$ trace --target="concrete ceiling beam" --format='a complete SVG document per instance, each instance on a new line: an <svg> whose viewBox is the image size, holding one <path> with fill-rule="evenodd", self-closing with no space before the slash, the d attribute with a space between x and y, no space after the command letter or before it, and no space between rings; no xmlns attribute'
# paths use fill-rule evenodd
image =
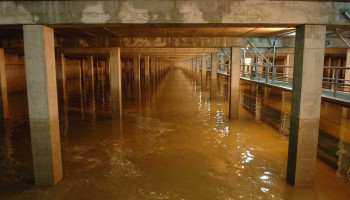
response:
<svg viewBox="0 0 350 200"><path fill-rule="evenodd" d="M77 1L4 1L0 2L0 24L110 24L212 24L249 25L257 25L284 26L289 25L294 26L306 24L316 24L340 26L349 26L349 20L344 14L345 11L350 9L350 3L344 2L280 1L271 1L267 0L259 1L215 1L215 3L211 0L189 0L185 1L171 0L155 0L150 3L146 1L125 0L93 1L75 0Z"/></svg>

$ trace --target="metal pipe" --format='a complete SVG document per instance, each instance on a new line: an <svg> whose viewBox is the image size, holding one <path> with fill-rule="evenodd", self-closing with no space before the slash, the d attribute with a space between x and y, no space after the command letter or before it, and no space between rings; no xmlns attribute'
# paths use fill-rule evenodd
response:
<svg viewBox="0 0 350 200"><path fill-rule="evenodd" d="M349 49L350 47L350 45L348 41L341 35L340 35L338 31L335 31L335 32L338 36L344 43Z"/></svg>
<svg viewBox="0 0 350 200"><path fill-rule="evenodd" d="M220 50L226 54L230 59L232 57L228 54L221 48Z"/></svg>
<svg viewBox="0 0 350 200"><path fill-rule="evenodd" d="M264 55L259 52L254 44L249 40L246 41L258 52L258 54L264 58L266 62L267 63L272 66L272 64Z"/></svg>

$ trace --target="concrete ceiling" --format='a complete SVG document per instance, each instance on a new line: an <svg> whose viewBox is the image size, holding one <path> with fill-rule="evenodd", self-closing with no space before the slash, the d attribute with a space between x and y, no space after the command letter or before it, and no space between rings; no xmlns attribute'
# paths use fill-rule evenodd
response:
<svg viewBox="0 0 350 200"><path fill-rule="evenodd" d="M272 36L292 30L294 28L286 27L281 28L277 27L233 27L212 25L202 26L188 25L184 26L174 25L157 25L123 26L117 25L113 26L75 25L58 25L52 26L55 31L55 36L62 37L265 37ZM22 37L22 26L0 26L0 37Z"/></svg>
<svg viewBox="0 0 350 200"><path fill-rule="evenodd" d="M215 24L202 25L188 24L184 25L174 24L144 24L142 25L110 25L106 26L96 25L58 25L52 26L55 31L55 36L62 37L76 37L81 38L90 37L272 37L279 34L291 31L294 27L234 27L226 26ZM5 25L0 27L0 38L22 37L22 26L16 25ZM340 31L344 37L348 37L350 31L346 30L340 30ZM329 30L334 30L333 28L329 28ZM328 35L327 37L332 37L332 35Z"/></svg>
<svg viewBox="0 0 350 200"><path fill-rule="evenodd" d="M61 26L57 27L56 25L55 30L56 36L67 37L96 37L100 36L105 37L266 37L276 35L281 33L288 32L294 28L270 28L248 27L170 27L116 27L110 26L106 27L98 26L81 27L77 26Z"/></svg>

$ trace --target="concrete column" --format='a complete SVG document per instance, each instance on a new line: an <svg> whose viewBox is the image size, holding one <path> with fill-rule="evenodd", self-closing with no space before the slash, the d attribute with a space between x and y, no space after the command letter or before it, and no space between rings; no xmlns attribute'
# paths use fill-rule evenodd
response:
<svg viewBox="0 0 350 200"><path fill-rule="evenodd" d="M145 83L146 89L149 89L150 83L150 69L149 60L150 62L149 56L146 56L145 59Z"/></svg>
<svg viewBox="0 0 350 200"><path fill-rule="evenodd" d="M284 135L289 135L290 125L290 115L288 114L288 110L290 105L288 100L289 92L282 91L282 96L281 119L281 125L280 132L281 130Z"/></svg>
<svg viewBox="0 0 350 200"><path fill-rule="evenodd" d="M229 118L232 119L238 119L239 115L239 99L240 79L240 48L231 48L231 54L230 83L230 94L229 113Z"/></svg>
<svg viewBox="0 0 350 200"><path fill-rule="evenodd" d="M341 177L347 173L347 172L350 168L350 162L349 158L350 154L350 149L346 143L346 136L350 127L347 121L348 121L348 110L346 107L342 107L341 118L340 124L339 139L338 146L339 148L336 154L338 156L337 169L336 173L338 177Z"/></svg>
<svg viewBox="0 0 350 200"><path fill-rule="evenodd" d="M133 72L134 76L134 87L135 91L138 91L140 88L140 54L134 56Z"/></svg>
<svg viewBox="0 0 350 200"><path fill-rule="evenodd" d="M290 66L295 66L294 65L294 54L287 54L287 56L285 60L285 65L288 66L290 67L288 67L286 69L286 76L289 78L287 79L293 78L293 68L295 68Z"/></svg>
<svg viewBox="0 0 350 200"><path fill-rule="evenodd" d="M158 71L159 65L159 59L155 59L155 80L157 81L159 77Z"/></svg>
<svg viewBox="0 0 350 200"><path fill-rule="evenodd" d="M89 56L87 59L88 69L88 73L89 81L90 79L93 83L94 81L94 61L93 56Z"/></svg>
<svg viewBox="0 0 350 200"><path fill-rule="evenodd" d="M7 88L6 73L5 62L4 49L0 48L0 122L7 118L8 118L8 105Z"/></svg>
<svg viewBox="0 0 350 200"><path fill-rule="evenodd" d="M24 25L23 28L26 71L26 75L28 99L29 116L30 124L34 174L36 185L53 185L62 179L62 167L60 141L59 122L58 113L57 92L54 47L54 38L53 29L42 25Z"/></svg>
<svg viewBox="0 0 350 200"><path fill-rule="evenodd" d="M211 58L211 88L210 97L211 99L215 99L216 98L217 82L217 69L218 63L217 61L218 57L216 53L212 53Z"/></svg>
<svg viewBox="0 0 350 200"><path fill-rule="evenodd" d="M106 60L106 70L105 68L106 72L105 71L106 79L106 83L109 84L110 84L110 64L109 66L110 61L108 57ZM122 65L120 62L120 67L122 72L123 70L122 69Z"/></svg>
<svg viewBox="0 0 350 200"><path fill-rule="evenodd" d="M345 83L345 84L349 84L350 85L350 69L346 69L348 70L345 70L345 80L349 80L346 82ZM350 68L350 49L347 49L346 65L347 68ZM345 90L346 92L350 92L350 86L347 86L346 85Z"/></svg>
<svg viewBox="0 0 350 200"><path fill-rule="evenodd" d="M109 64L111 71L111 86L112 106L112 119L116 119L118 120L122 119L122 80L121 76L122 72L121 67L120 48L110 48L110 53Z"/></svg>
<svg viewBox="0 0 350 200"><path fill-rule="evenodd" d="M153 56L151 59L150 73L151 77L151 84L154 85L155 85L155 59Z"/></svg>
<svg viewBox="0 0 350 200"><path fill-rule="evenodd" d="M200 57L196 57L196 64L197 72L196 70L197 74L196 72L197 80L197 81L200 85L201 81L201 72L200 68L201 62L200 61Z"/></svg>
<svg viewBox="0 0 350 200"><path fill-rule="evenodd" d="M58 98L61 99L66 99L66 62L63 53L59 53L56 57L56 72L57 80Z"/></svg>
<svg viewBox="0 0 350 200"><path fill-rule="evenodd" d="M260 97L259 88L259 84L257 84L256 87L255 96L256 94L255 98L256 100L255 104L256 102L255 113L255 119L256 121L260 121L261 120L261 116L262 102L262 97Z"/></svg>
<svg viewBox="0 0 350 200"><path fill-rule="evenodd" d="M202 89L204 89L206 85L206 81L207 65L206 58L206 54L203 54L202 57Z"/></svg>
<svg viewBox="0 0 350 200"><path fill-rule="evenodd" d="M325 47L324 43L326 31L326 26L322 25L303 25L296 28L295 51L295 62L293 82L292 104L290 128L287 174L287 181L297 186L311 186L314 180L319 128L320 110L322 87L323 67Z"/></svg>

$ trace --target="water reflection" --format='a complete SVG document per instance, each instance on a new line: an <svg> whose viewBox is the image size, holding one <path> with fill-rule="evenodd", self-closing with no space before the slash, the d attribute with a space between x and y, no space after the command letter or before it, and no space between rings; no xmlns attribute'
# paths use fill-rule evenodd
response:
<svg viewBox="0 0 350 200"><path fill-rule="evenodd" d="M326 102L322 102L321 107L321 113L318 150L318 157L323 160L331 166L337 169L337 175L344 177L348 168L350 165L350 154L348 153L350 150L350 129L347 127L350 122L347 108ZM289 135L291 100L291 93L275 89L259 86L255 83L247 82L243 81L241 86L244 93L243 100L243 107L247 110L255 115L255 120L259 121L262 120L278 130L284 135Z"/></svg>
<svg viewBox="0 0 350 200"><path fill-rule="evenodd" d="M284 124L277 120L283 119L280 114L275 120L268 121L265 117L271 109L289 111L287 104L290 99L286 93L284 103L279 102L275 91L252 85L243 88L241 104L248 110L261 112L259 118L242 109L239 120L228 121L227 81L225 77L218 79L217 99L210 101L210 90L206 90L193 81L191 71L173 68L147 88L140 90L141 98L137 99L132 94L134 89L128 77L123 80L123 121L110 120L111 103L109 87L105 81L96 81L77 79L67 80L67 98L60 105L60 121L64 178L56 187L41 188L33 187L32 176L28 122L24 114L12 118L12 128L5 130L5 136L0 138L2 160L12 159L16 167L1 161L0 169L11 168L15 172L0 171L11 178L23 178L11 183L1 181L0 192L0 198L13 199L51 199L53 196L58 199L231 199L344 199L349 195L347 182L332 175L332 170L318 162L317 174L322 176L318 177L314 188L298 189L286 184L285 175L287 156L288 138L278 133L275 128L267 125L264 121ZM18 113L26 113L26 106L18 108L18 104L13 104L11 109L18 109ZM347 140L347 128L344 124L343 145ZM26 105L20 97L16 103ZM329 189L329 182L336 186ZM151 80L155 80L155 74L151 74ZM7 127L11 127L11 123L6 123ZM342 151L343 158L347 154Z"/></svg>

